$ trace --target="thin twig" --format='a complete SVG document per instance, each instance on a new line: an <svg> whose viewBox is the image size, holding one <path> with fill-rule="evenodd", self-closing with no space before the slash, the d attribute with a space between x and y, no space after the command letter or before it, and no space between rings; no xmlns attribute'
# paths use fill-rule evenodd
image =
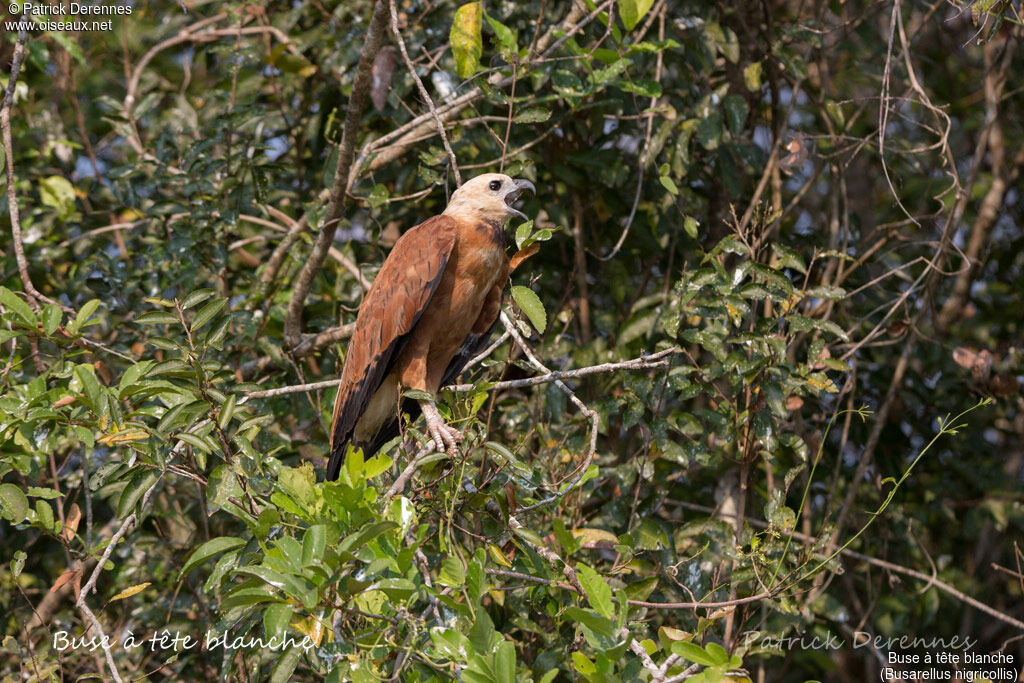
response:
<svg viewBox="0 0 1024 683"><path fill-rule="evenodd" d="M406 46L399 29L397 10L395 0L388 0L391 18L391 29L407 67L412 76L421 96L425 101L435 122L444 147L448 156L457 186L461 186L462 182L460 173L455 155L452 149L445 131L444 124L439 116L435 105L418 74L408 54Z"/></svg>
<svg viewBox="0 0 1024 683"><path fill-rule="evenodd" d="M381 46L387 23L386 19L389 0L377 0L365 41L362 46L343 125L341 140L338 147L338 159L330 194L322 225L313 249L296 281L286 315L284 329L284 340L291 353L300 358L306 351L308 339L301 336L301 318L306 298L332 244L339 222L343 216L347 205L348 180L355 156L355 145L362 114L368 99L372 78L372 65Z"/></svg>
<svg viewBox="0 0 1024 683"><path fill-rule="evenodd" d="M630 360L614 363L607 363L564 371L549 371L535 377L497 382L487 388L490 391L519 388L581 377L596 374L621 370L639 370L669 365L666 357L678 352L675 347ZM250 392L246 396L250 399L262 399L295 393L308 392L339 386L341 379L323 381ZM472 384L455 384L443 388L458 392L468 392L476 387ZM509 336L507 331L493 346L495 348Z"/></svg>
<svg viewBox="0 0 1024 683"><path fill-rule="evenodd" d="M17 80L25 54L25 45L27 38L27 31L25 27L28 17L27 5L19 23L18 37L14 49L8 82L0 108L0 128L2 128L3 150L6 161L7 194L13 245L18 270L29 304L36 313L40 311L39 300L55 305L60 305L40 293L33 284L28 268L21 231L21 225L15 185L15 169L11 128L10 111L13 106Z"/></svg>
<svg viewBox="0 0 1024 683"><path fill-rule="evenodd" d="M550 504L562 498L575 489L586 473L596 454L597 436L599 425L599 416L597 412L592 410L576 396L574 392L560 379L551 380L562 390L584 415L591 421L589 442L583 463L579 467L575 477L557 493L532 505L518 509L521 514ZM536 356L516 329L514 324L503 310L500 315L502 323L516 344L526 356L531 365L548 375L553 373Z"/></svg>
<svg viewBox="0 0 1024 683"><path fill-rule="evenodd" d="M88 606L86 599L89 593L93 591L100 574L118 542L128 532L138 519L136 511L127 516L111 538L88 580L81 590L76 601L77 606L100 640L111 676L118 683L123 683L114 661L109 641L99 621ZM162 478L161 474L146 492L143 497L138 510L144 509L148 503L150 497Z"/></svg>

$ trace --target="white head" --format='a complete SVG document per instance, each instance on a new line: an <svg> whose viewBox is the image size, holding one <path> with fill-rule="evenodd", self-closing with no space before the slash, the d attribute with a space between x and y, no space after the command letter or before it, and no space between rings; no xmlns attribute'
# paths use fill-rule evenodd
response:
<svg viewBox="0 0 1024 683"><path fill-rule="evenodd" d="M447 207L443 213L447 215L486 221L495 225L503 225L512 215L526 220L527 216L511 205L525 189L535 194L535 187L530 181L522 179L513 179L507 175L496 173L487 173L475 177L467 181L452 194Z"/></svg>

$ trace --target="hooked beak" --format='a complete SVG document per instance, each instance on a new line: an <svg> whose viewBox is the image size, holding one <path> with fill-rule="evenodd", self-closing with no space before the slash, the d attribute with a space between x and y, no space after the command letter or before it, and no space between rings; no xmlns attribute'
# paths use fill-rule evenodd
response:
<svg viewBox="0 0 1024 683"><path fill-rule="evenodd" d="M527 216L512 205L524 190L528 190L532 194L536 194L535 187L531 181L524 179L514 179L514 188L508 191L505 196L504 200L509 209L512 214L517 216L524 220L528 220Z"/></svg>

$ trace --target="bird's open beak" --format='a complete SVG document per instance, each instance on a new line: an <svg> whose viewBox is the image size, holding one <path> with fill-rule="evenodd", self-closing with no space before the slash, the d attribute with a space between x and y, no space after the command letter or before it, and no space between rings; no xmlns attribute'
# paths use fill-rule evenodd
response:
<svg viewBox="0 0 1024 683"><path fill-rule="evenodd" d="M514 179L514 188L508 191L505 196L504 201L512 213L524 220L528 220L527 216L512 205L524 190L528 190L532 194L536 194L535 187L531 181L524 179Z"/></svg>

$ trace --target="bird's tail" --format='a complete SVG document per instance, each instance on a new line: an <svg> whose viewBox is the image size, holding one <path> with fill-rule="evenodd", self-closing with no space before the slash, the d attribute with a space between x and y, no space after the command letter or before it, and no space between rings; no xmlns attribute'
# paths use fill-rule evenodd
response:
<svg viewBox="0 0 1024 683"><path fill-rule="evenodd" d="M349 441L350 440L346 439L332 445L330 456L327 467L326 480L331 481L337 480L348 449Z"/></svg>

